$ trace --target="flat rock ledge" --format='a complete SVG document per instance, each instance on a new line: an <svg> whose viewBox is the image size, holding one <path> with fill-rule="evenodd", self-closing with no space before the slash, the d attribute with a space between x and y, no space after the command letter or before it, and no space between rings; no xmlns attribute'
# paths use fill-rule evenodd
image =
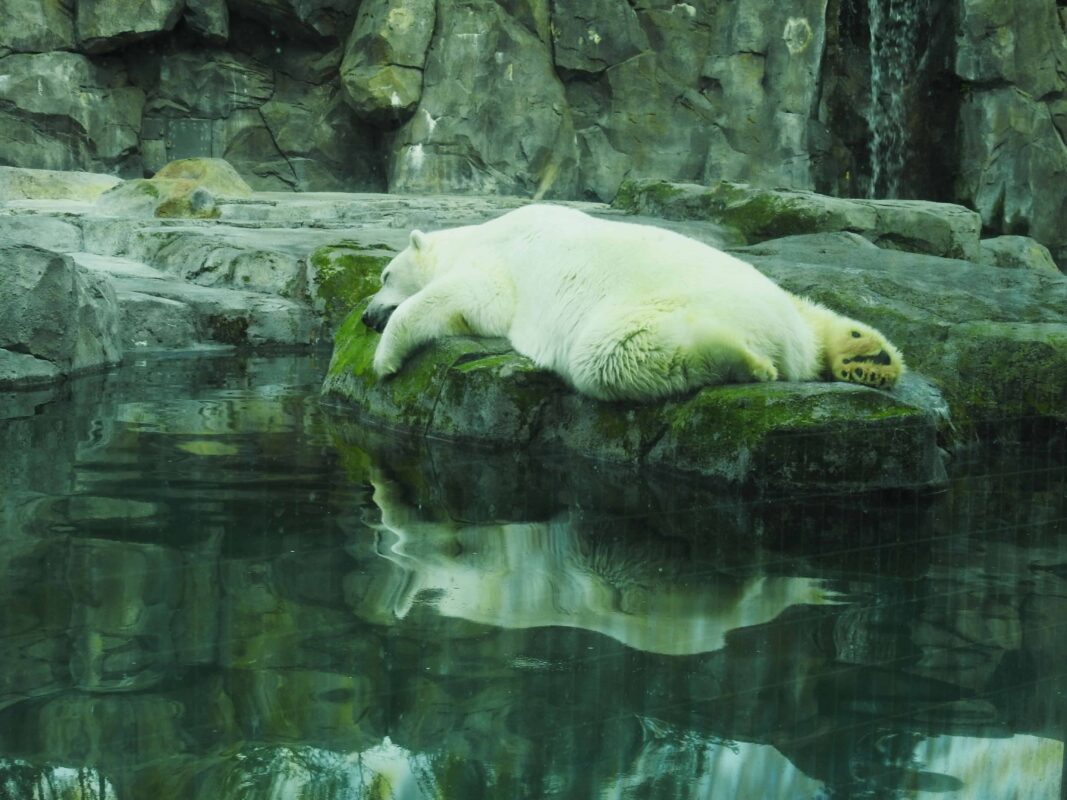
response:
<svg viewBox="0 0 1067 800"><path fill-rule="evenodd" d="M363 421L428 437L469 442L494 450L569 452L602 461L667 469L722 484L765 492L812 491L922 490L941 485L946 475L937 441L939 397L915 375L894 395L844 383L783 383L736 385L708 388L687 397L656 404L605 403L578 395L553 374L540 369L501 339L455 338L438 342L416 354L396 376L380 382L370 367L379 336L359 323L359 308L342 325L322 393L326 402L357 413Z"/></svg>

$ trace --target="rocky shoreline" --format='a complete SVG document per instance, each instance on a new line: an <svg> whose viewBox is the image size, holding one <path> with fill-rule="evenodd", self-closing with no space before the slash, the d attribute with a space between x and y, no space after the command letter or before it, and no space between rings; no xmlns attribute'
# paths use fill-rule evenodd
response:
<svg viewBox="0 0 1067 800"><path fill-rule="evenodd" d="M656 406L605 404L581 398L499 341L455 338L424 349L395 379L379 383L368 371L377 336L348 313L376 290L378 272L416 226L428 230L479 222L529 201L500 197L210 192L197 180L174 191L151 187L159 203L117 204L113 195L143 193L144 189L78 174L0 168L0 355L0 391L9 399L47 391L66 377L168 352L320 347L337 338L323 400L372 424L496 449L569 451L607 461L675 470L715 482L764 490L924 488L944 481L943 451L1036 425L1062 429L1067 419L1067 278L1049 267L1037 243L982 241L975 213L946 204L840 200L807 193L758 191L734 183L705 187L647 182L625 185L616 204L574 203L590 213L660 225L734 251L787 288L882 329L904 351L911 372L893 394L839 383L716 387Z"/></svg>

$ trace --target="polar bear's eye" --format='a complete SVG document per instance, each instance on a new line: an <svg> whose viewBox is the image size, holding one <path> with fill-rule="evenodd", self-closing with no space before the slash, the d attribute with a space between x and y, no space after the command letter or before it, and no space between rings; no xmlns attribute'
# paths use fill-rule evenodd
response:
<svg viewBox="0 0 1067 800"><path fill-rule="evenodd" d="M855 331L851 331L851 336L854 338L860 338L862 334L858 331L853 330Z"/></svg>

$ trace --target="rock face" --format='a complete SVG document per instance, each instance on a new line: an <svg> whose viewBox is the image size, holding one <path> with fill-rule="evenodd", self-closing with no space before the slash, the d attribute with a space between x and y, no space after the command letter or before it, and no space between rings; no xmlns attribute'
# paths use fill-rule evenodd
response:
<svg viewBox="0 0 1067 800"><path fill-rule="evenodd" d="M426 61L422 95L414 117L398 131L393 141L389 178L390 190L406 193L466 192L470 193L572 196L576 155L573 129L562 83L554 70L549 51L538 37L491 0L443 0L438 5L439 22L435 39Z"/></svg>
<svg viewBox="0 0 1067 800"><path fill-rule="evenodd" d="M1060 222L1067 208L1067 21L1058 0L903 0L892 7L834 0L663 3L637 0L155 0L120 7L103 1L0 0L0 126L11 133L0 140L0 165L98 171L143 178L172 160L190 157L227 158L256 190L485 193L611 201L623 181L646 178L711 185L723 181L836 195L937 200L975 207L990 235L1028 235L1047 247L1061 267L1067 263L1067 234Z"/></svg>
<svg viewBox="0 0 1067 800"><path fill-rule="evenodd" d="M961 137L957 196L982 214L984 226L997 233L1029 235L1048 246L1061 266L1067 261L1067 231L1062 224L1067 212L1067 102L1062 98L1067 90L1067 40L1063 20L1053 0L1026 0L1022 3L991 3L978 0L959 0L960 32L955 68L966 89L960 113Z"/></svg>
<svg viewBox="0 0 1067 800"><path fill-rule="evenodd" d="M70 257L28 246L0 246L0 357L0 387L23 387L51 381L60 376L117 363L121 354L118 336L118 307L114 292L109 282L77 268Z"/></svg>
<svg viewBox="0 0 1067 800"><path fill-rule="evenodd" d="M423 69L435 22L435 0L367 0L361 4L356 23L346 45L345 54L341 67L341 79L350 104L360 117L374 123L390 124L406 121L414 111L422 92Z"/></svg>
<svg viewBox="0 0 1067 800"><path fill-rule="evenodd" d="M77 4L76 26L79 43L85 53L100 53L117 49L127 44L151 37L174 28L183 10L184 0L149 0L139 3L136 14L116 13L116 6L108 0L79 0Z"/></svg>
<svg viewBox="0 0 1067 800"><path fill-rule="evenodd" d="M0 60L0 126L5 133L0 145L0 163L38 169L102 171L132 177L140 174L139 141L144 95L140 89L129 85L122 64L114 61L94 61L76 53L52 52L37 54L14 54Z"/></svg>

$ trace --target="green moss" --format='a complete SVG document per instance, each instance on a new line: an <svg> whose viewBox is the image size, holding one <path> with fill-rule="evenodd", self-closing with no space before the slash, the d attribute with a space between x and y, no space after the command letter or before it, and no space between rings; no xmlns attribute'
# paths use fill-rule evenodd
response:
<svg viewBox="0 0 1067 800"><path fill-rule="evenodd" d="M725 204L717 214L718 220L739 230L748 242L752 243L785 236L817 232L823 229L820 218L797 202L783 199L768 193L758 194L740 202Z"/></svg>
<svg viewBox="0 0 1067 800"><path fill-rule="evenodd" d="M612 203L612 207L632 213L653 212L667 208L672 201L683 195L684 191L675 185L666 181L638 180L626 180L620 186Z"/></svg>
<svg viewBox="0 0 1067 800"><path fill-rule="evenodd" d="M379 249L369 252L361 247L358 242L347 241L318 248L309 257L308 262L312 271L312 282L316 298L322 306L327 323L332 328L337 328L349 311L364 299L377 292L380 287L380 273L393 257L393 252Z"/></svg>
<svg viewBox="0 0 1067 800"><path fill-rule="evenodd" d="M169 197L158 205L155 210L155 216L159 218L180 218L217 219L221 216L221 212L217 205L213 204L209 206L197 208L192 201L190 195L178 195Z"/></svg>

